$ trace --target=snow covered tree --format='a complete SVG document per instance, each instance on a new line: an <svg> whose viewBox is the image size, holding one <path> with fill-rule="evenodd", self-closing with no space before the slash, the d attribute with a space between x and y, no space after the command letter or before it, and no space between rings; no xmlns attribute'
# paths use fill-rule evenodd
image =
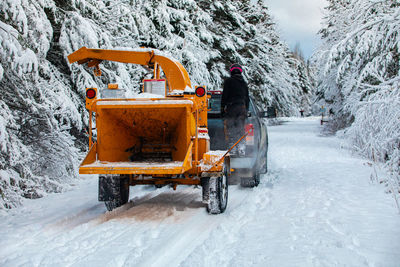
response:
<svg viewBox="0 0 400 267"><path fill-rule="evenodd" d="M82 0L66 1L44 0L5 0L0 3L0 82L2 93L0 97L0 148L2 152L0 158L0 208L18 205L23 197L39 197L45 193L63 190L65 184L77 175L78 162L82 154L78 151L86 149L86 125L88 117L84 107L85 88L90 87L104 88L110 82L117 83L128 92L128 97L139 93L141 80L149 75L149 71L139 66L106 62L102 63L102 77L94 77L91 70L78 64L68 64L67 55L83 46L91 48L120 49L145 47L158 49L180 61L188 71L193 84L202 84L213 90L221 89L224 79L229 75L228 68L234 62L243 63L252 94L256 97L259 106L277 106L284 116L298 113L301 97L305 95L300 86L297 63L293 65L289 50L276 33L267 8L261 0L255 3L251 1L161 0Z"/></svg>
<svg viewBox="0 0 400 267"><path fill-rule="evenodd" d="M342 1L330 0L327 9L327 14L324 20L324 26L320 31L324 44L316 56L321 71L319 75L319 93L335 112L333 130L347 127L346 134L352 141L356 149L373 160L384 162L396 178L395 182L400 188L400 125L399 121L400 111L400 41L399 37L400 27L400 2L392 0L373 1L368 0Z"/></svg>
<svg viewBox="0 0 400 267"><path fill-rule="evenodd" d="M221 57L210 62L212 73L217 72L219 77L226 77L230 74L226 71L232 63L238 63L244 65L245 71L245 75L248 81L251 94L255 97L258 105L264 108L267 106L275 106L282 115L290 115L297 114L300 109L300 100L302 93L301 87L292 81L299 79L296 66L292 66L288 59L290 52L286 44L281 41L275 30L273 22L268 12L268 8L262 0L255 3L251 1L214 1L210 7L208 1L203 1L199 3L209 8L214 23L211 31L216 41L214 47L221 53ZM219 88L222 86L218 83Z"/></svg>
<svg viewBox="0 0 400 267"><path fill-rule="evenodd" d="M297 114L300 109L299 103L301 93L300 88L296 87L294 81L298 79L296 71L289 61L289 50L286 44L282 42L276 32L267 7L263 1L258 1L257 4L247 6L242 12L246 18L253 27L254 33L246 42L246 52L250 54L246 59L249 68L249 86L253 89L253 93L258 100L262 103L264 107L268 105L276 107L280 114L285 115L292 115Z"/></svg>
<svg viewBox="0 0 400 267"><path fill-rule="evenodd" d="M68 88L72 85L60 75L56 68L46 60L46 54L50 47L53 31L40 2L27 0L15 1L1 1L0 6L1 13L0 18L0 61L2 72L0 79L1 92L0 99L1 112L0 117L0 145L1 149L0 164L0 207L11 207L19 203L21 196L33 198L39 197L47 191L58 191L62 188L61 184L71 180L76 172L78 155L73 133L82 129L81 116L75 101L76 97Z"/></svg>
<svg viewBox="0 0 400 267"><path fill-rule="evenodd" d="M291 74L291 79L293 87L294 85L295 90L299 92L299 105L297 106L299 110L303 110L305 114L312 114L312 102L315 94L314 89L315 85L314 84L313 72L309 65L305 62L302 56L298 57L295 53L289 54L287 61L290 67L294 70Z"/></svg>

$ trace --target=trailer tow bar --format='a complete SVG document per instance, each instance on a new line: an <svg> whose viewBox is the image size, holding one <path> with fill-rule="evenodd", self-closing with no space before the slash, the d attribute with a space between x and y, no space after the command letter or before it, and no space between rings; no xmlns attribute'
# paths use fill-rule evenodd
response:
<svg viewBox="0 0 400 267"><path fill-rule="evenodd" d="M229 148L219 160L215 163L213 163L215 164L206 171L208 171L217 166L225 157L230 151L244 139L247 135L251 133L252 129L248 129L250 130L248 131L233 145Z"/></svg>

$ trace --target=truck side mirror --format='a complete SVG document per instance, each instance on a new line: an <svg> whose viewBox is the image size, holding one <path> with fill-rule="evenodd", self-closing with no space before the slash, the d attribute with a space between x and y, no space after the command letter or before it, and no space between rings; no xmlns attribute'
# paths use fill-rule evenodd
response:
<svg viewBox="0 0 400 267"><path fill-rule="evenodd" d="M267 107L267 118L276 118L277 116L277 111L275 107Z"/></svg>

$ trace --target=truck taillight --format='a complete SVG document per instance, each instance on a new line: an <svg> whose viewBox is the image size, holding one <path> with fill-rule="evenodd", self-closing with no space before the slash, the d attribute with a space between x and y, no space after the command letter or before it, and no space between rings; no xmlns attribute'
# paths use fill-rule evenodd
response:
<svg viewBox="0 0 400 267"><path fill-rule="evenodd" d="M246 137L246 145L254 145L254 125L252 124L246 124L245 127L245 132L248 133Z"/></svg>
<svg viewBox="0 0 400 267"><path fill-rule="evenodd" d="M246 124L245 127L245 132L249 134L246 136L254 136L254 128L253 124Z"/></svg>

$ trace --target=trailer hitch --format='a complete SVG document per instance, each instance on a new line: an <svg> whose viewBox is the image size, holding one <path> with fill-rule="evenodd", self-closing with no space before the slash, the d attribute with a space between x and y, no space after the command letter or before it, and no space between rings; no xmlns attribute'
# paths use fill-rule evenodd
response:
<svg viewBox="0 0 400 267"><path fill-rule="evenodd" d="M207 172L216 167L220 164L220 163L232 149L242 141L245 137L251 133L252 129L249 129L240 139L225 152L223 156L206 171Z"/></svg>

